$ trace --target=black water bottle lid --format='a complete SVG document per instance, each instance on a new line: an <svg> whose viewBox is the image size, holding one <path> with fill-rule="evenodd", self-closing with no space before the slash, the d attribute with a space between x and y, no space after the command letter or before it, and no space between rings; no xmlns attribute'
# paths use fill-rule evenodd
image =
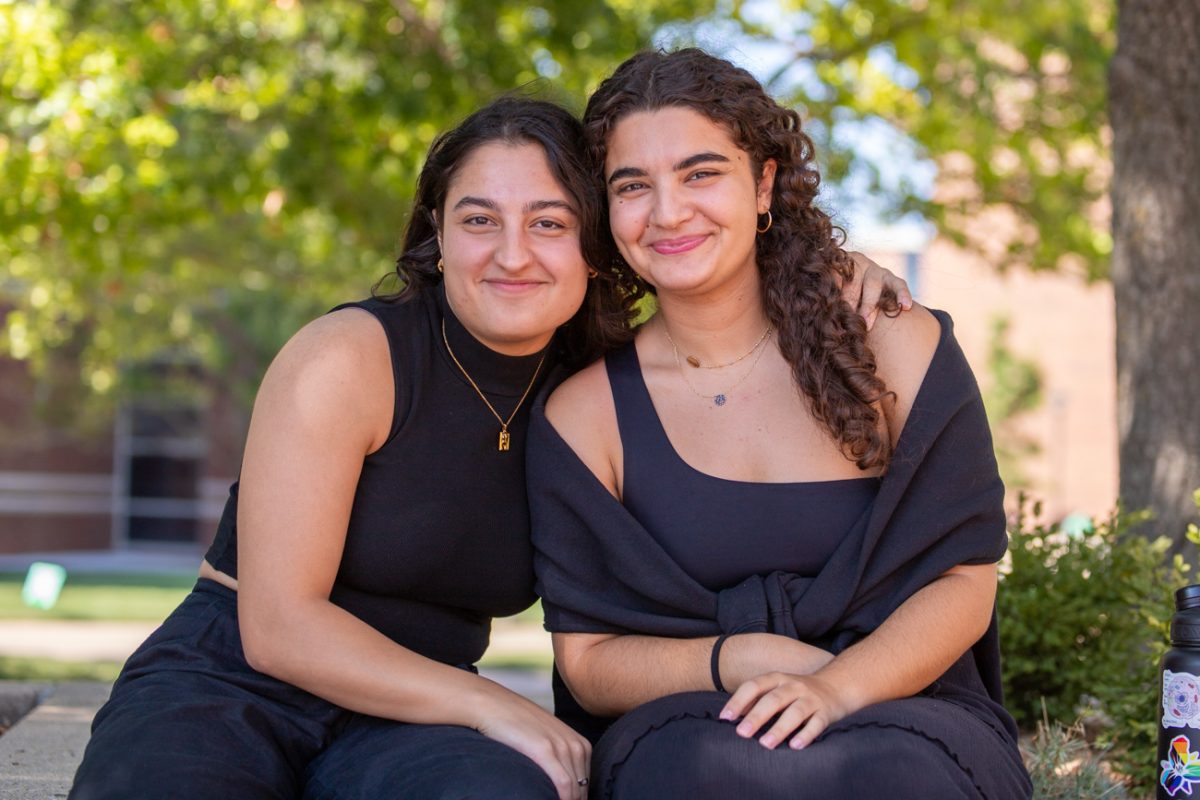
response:
<svg viewBox="0 0 1200 800"><path fill-rule="evenodd" d="M1200 584L1193 584L1178 589L1175 594L1175 601L1176 609L1181 611L1193 608L1200 607Z"/></svg>

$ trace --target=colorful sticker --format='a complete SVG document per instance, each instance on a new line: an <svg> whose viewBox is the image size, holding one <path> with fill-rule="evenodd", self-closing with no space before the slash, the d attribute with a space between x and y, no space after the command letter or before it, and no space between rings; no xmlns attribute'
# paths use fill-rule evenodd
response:
<svg viewBox="0 0 1200 800"><path fill-rule="evenodd" d="M1182 735L1174 738L1168 751L1168 760L1161 761L1162 772L1160 782L1170 797L1181 791L1188 796L1192 794L1193 783L1200 782L1200 754L1189 751L1189 739Z"/></svg>
<svg viewBox="0 0 1200 800"><path fill-rule="evenodd" d="M1178 673L1164 669L1162 701L1163 713L1162 724L1163 728L1181 728L1188 727L1200 729L1200 677L1187 673Z"/></svg>

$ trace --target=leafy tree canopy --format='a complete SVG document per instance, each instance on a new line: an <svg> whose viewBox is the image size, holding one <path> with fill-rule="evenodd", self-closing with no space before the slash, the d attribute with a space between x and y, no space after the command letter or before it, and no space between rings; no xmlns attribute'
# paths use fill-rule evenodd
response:
<svg viewBox="0 0 1200 800"><path fill-rule="evenodd" d="M0 4L0 265L0 286L10 306L0 349L41 369L58 353L80 360L83 384L101 395L117 386L123 365L171 354L221 368L250 384L285 336L338 300L361 296L390 266L423 155L435 135L499 93L526 86L575 107L612 65L645 44L664 21L706 11L706 5L678 0L548 0L537 5L512 0L274 0L43 1Z"/></svg>
<svg viewBox="0 0 1200 800"><path fill-rule="evenodd" d="M952 236L985 248L998 266L1016 262L1102 276L1111 244L1107 231L1108 134L1104 121L1104 70L1113 47L1112 6L1107 0L788 0L741 3L628 0L273 0L12 0L0 3L0 289L9 307L0 348L49 375L53 358L80 364L80 385L104 395L130 372L119 366L167 356L216 367L231 381L249 387L285 336L336 301L360 295L389 268L422 156L434 135L497 94L530 84L577 109L602 75L665 27L686 39L694 33L709 49L770 45L784 66L764 78L772 92L803 109L834 182L857 168L896 212L920 210ZM916 145L892 159L930 158L941 170L933 197L908 184L889 185L886 168L857 154L838 129L866 121L891 124Z"/></svg>
<svg viewBox="0 0 1200 800"><path fill-rule="evenodd" d="M803 116L814 121L819 150L828 155L827 174L836 179L857 166L870 176L873 196L890 200L893 212L919 211L936 223L940 232L981 251L997 268L1020 264L1036 269L1063 268L1094 279L1105 276L1111 248L1107 191L1111 171L1106 113L1106 69L1115 45L1114 6L1109 0L851 0L795 0L783 2L790 24L780 26L778 16L760 14L765 4L747 3L738 15L747 31L761 42L771 42L786 56L775 73L764 77L772 92L804 110ZM939 171L933 196L910 183L891 184L879 159L865 160L838 132L840 125L881 121L905 134L897 142L916 145L915 155L932 159ZM883 158L891 162L911 160L913 154L906 148Z"/></svg>

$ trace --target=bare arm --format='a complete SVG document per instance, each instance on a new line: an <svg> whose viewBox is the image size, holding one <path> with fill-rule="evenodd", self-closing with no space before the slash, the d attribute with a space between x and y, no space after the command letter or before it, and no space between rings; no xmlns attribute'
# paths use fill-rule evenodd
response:
<svg viewBox="0 0 1200 800"><path fill-rule="evenodd" d="M579 703L591 713L609 716L623 713L642 703L675 692L714 689L709 660L715 638L681 639L635 635L558 633L553 636L557 664L562 677ZM600 362L585 369L559 387L547 403L547 417L567 443L614 496L618 496L618 474L622 460L614 406L604 366ZM723 684L731 688L754 676L779 669L807 675L832 659L830 653L783 636L763 633L732 636L721 649L720 673Z"/></svg>
<svg viewBox="0 0 1200 800"><path fill-rule="evenodd" d="M380 324L361 311L342 311L311 323L287 344L268 371L256 401L244 457L239 502L239 620L247 659L253 667L351 710L405 722L452 724L474 728L528 755L552 777L564 798L578 796L576 777L587 775L587 743L530 701L490 681L407 650L328 600L343 552L351 506L364 457L382 444L390 429L394 396L389 352Z"/></svg>
<svg viewBox="0 0 1200 800"><path fill-rule="evenodd" d="M879 628L808 677L778 672L758 676L740 686L722 711L722 719L743 718L736 729L743 738L753 736L777 713L780 719L758 739L765 747L774 748L791 736L791 747L806 747L830 724L868 705L915 694L940 676L987 631L996 590L996 565L956 566L906 600Z"/></svg>
<svg viewBox="0 0 1200 800"><path fill-rule="evenodd" d="M810 676L790 675L782 672L759 676L738 688L722 713L728 719L744 717L738 727L740 736L754 736L770 718L780 713L779 721L759 738L763 746L774 747L791 737L792 747L804 747L832 722L873 703L913 695L941 675L984 634L990 622L996 592L996 566L992 565L957 565L907 599L880 627ZM937 345L941 327L926 310L918 308L912 313L882 320L868 339L877 357L878 373L896 397L883 405L893 446L898 439Z"/></svg>
<svg viewBox="0 0 1200 800"><path fill-rule="evenodd" d="M677 692L714 690L710 658L716 637L681 639L634 635L562 633L553 636L556 662L565 681L578 702L589 712L602 716L616 716L653 699ZM810 674L831 661L832 654L787 637L765 633L748 633L730 637L720 651L720 678L726 687L735 687L762 674L776 671L802 675Z"/></svg>

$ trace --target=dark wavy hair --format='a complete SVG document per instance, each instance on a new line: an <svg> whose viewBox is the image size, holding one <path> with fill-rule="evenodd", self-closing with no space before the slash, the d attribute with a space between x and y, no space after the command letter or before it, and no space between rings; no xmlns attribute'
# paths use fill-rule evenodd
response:
<svg viewBox="0 0 1200 800"><path fill-rule="evenodd" d="M875 357L867 345L865 321L841 298L841 285L853 275L854 262L843 249L844 234L814 203L820 181L811 140L802 130L799 114L776 103L749 72L693 47L673 52L642 52L625 61L591 96L584 117L589 157L596 173L604 173L607 140L619 121L631 113L684 106L723 126L749 156L756 177L768 158L778 163L771 206L772 227L757 237L756 252L766 316L777 331L780 351L791 366L795 382L808 401L812 413L859 468L886 467L891 455L890 440L878 404L889 392L876 373ZM889 314L899 311L893 294L884 307Z"/></svg>
<svg viewBox="0 0 1200 800"><path fill-rule="evenodd" d="M607 254L611 248L603 195L584 151L582 126L572 114L552 102L508 95L494 101L467 117L461 124L434 139L418 179L411 217L405 230L395 270L375 285L375 296L391 301L404 301L443 282L436 265L441 255L437 239L439 219L443 219L448 188L457 170L477 148L490 143L535 144L544 151L551 173L569 198L580 222L580 242L584 260L599 273L589 283L582 306L554 337L554 347L561 362L571 367L581 366L631 339L636 302L644 293L644 287L617 268ZM397 292L383 293L380 287L397 276L403 284Z"/></svg>

